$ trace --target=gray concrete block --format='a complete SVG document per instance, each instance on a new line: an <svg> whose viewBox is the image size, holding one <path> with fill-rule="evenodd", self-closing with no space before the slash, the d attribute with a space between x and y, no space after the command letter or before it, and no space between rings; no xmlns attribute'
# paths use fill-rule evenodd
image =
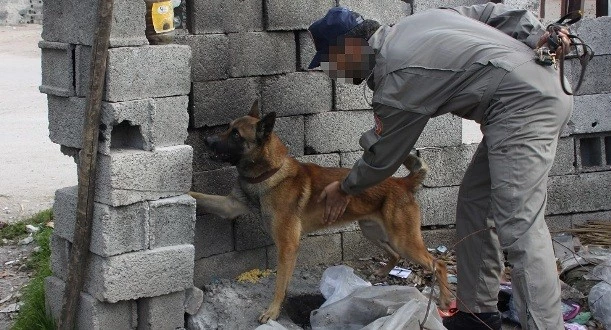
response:
<svg viewBox="0 0 611 330"><path fill-rule="evenodd" d="M344 152L340 153L340 163L341 167L352 168L357 161L362 157L363 153L362 151L358 151L354 152ZM393 177L402 177L406 176L410 173L404 166L400 166L397 171L393 175Z"/></svg>
<svg viewBox="0 0 611 330"><path fill-rule="evenodd" d="M224 34L209 34L205 35L185 35L175 37L175 43L191 46L192 56L191 66L192 66L191 78L193 82L216 80L224 79L228 77L229 61L228 53L229 49L229 44L228 37Z"/></svg>
<svg viewBox="0 0 611 330"><path fill-rule="evenodd" d="M552 167L549 174L551 176L564 175L571 174L575 174L575 144L573 138L560 138L558 144L556 152L556 156Z"/></svg>
<svg viewBox="0 0 611 330"><path fill-rule="evenodd" d="M149 244L149 206L145 203L137 203L120 207L114 207L94 202L94 211L92 221L90 251L104 257L135 251L147 249ZM54 214L54 234L71 242L73 238L77 209L77 186L56 190L53 210Z"/></svg>
<svg viewBox="0 0 611 330"><path fill-rule="evenodd" d="M306 265L332 264L341 262L342 258L342 241L341 234L336 234L321 236L306 236L301 239L297 259L297 264L301 266ZM270 246L268 249L268 262L269 268L277 268L277 255L278 254L276 246Z"/></svg>
<svg viewBox="0 0 611 330"><path fill-rule="evenodd" d="M598 212L579 213L560 215L546 216L545 218L549 229L553 237L556 232L560 232L571 228L575 228L575 226L584 224L590 221L598 221L602 220L611 221L611 211L602 211Z"/></svg>
<svg viewBox="0 0 611 330"><path fill-rule="evenodd" d="M193 315L197 313L203 302L203 291L196 287L193 287L186 290L185 293L184 308L186 314Z"/></svg>
<svg viewBox="0 0 611 330"><path fill-rule="evenodd" d="M308 31L296 31L298 44L298 50L297 48L298 56L298 69L303 71L308 70L308 67L314 56L316 52L314 44L312 39ZM321 70L319 68L315 70Z"/></svg>
<svg viewBox="0 0 611 330"><path fill-rule="evenodd" d="M263 18L263 2L259 0L231 1L216 0L194 0L190 9L191 20L190 24L191 32L196 34L238 32L247 31L261 31L264 29Z"/></svg>
<svg viewBox="0 0 611 330"><path fill-rule="evenodd" d="M130 300L148 297L154 297L184 290L193 286L193 272L194 250L193 245L178 245L150 250L128 253L107 258L92 255L88 269L88 274L85 286L86 291L99 300L113 303L122 300Z"/></svg>
<svg viewBox="0 0 611 330"><path fill-rule="evenodd" d="M51 258L51 268L53 275L65 281L67 280L68 267L69 259L71 248L71 243L65 239L57 235L52 235L50 240Z"/></svg>
<svg viewBox="0 0 611 330"><path fill-rule="evenodd" d="M185 194L191 188L192 170L192 150L190 146L184 145L160 148L153 152L125 149L113 152L109 155L99 155L98 160L98 166L96 180L96 192L95 201L113 206L129 205L140 201L157 199Z"/></svg>
<svg viewBox="0 0 611 330"><path fill-rule="evenodd" d="M274 131L288 148L289 150L289 154L294 157L303 156L305 144L304 143L305 134L304 129L304 118L301 116L292 116L290 117L283 117L277 118L274 127Z"/></svg>
<svg viewBox="0 0 611 330"><path fill-rule="evenodd" d="M342 240L343 260L357 260L360 258L365 258L383 255L384 251L362 235L361 230L357 231L351 232L346 232L342 233Z"/></svg>
<svg viewBox="0 0 611 330"><path fill-rule="evenodd" d="M306 150L311 150L307 153L321 153L344 152L360 150L359 140L362 133L372 128L374 124L373 114L369 111L352 111L348 112L329 112L312 115L306 117L305 125L306 139Z"/></svg>
<svg viewBox="0 0 611 330"><path fill-rule="evenodd" d="M338 0L338 5L341 6L348 7L350 10L355 11L362 15L366 19L372 19L384 24L393 24L403 17L409 15L410 11L410 5L404 1L400 0Z"/></svg>
<svg viewBox="0 0 611 330"><path fill-rule="evenodd" d="M263 113L268 113L274 110L280 116L286 116L317 113L325 112L331 110L332 106L332 90L331 79L325 74L321 72L297 72L284 75L264 77L262 81L262 96L261 105Z"/></svg>
<svg viewBox="0 0 611 330"><path fill-rule="evenodd" d="M562 134L564 136L576 134L597 133L611 131L611 117L610 113L611 105L611 94L607 93L608 94L600 94L576 96L574 98L574 107L572 115Z"/></svg>
<svg viewBox="0 0 611 330"><path fill-rule="evenodd" d="M262 269L267 269L266 251L265 247L251 250L231 252L197 260L195 261L194 282L194 286L201 287L214 281L222 279L234 278L246 271L257 268Z"/></svg>
<svg viewBox="0 0 611 330"><path fill-rule="evenodd" d="M197 82L193 84L193 90L192 127L196 128L207 126L224 125L239 117L247 115L254 101L259 98L260 78L256 77L250 78L242 78L203 82Z"/></svg>
<svg viewBox="0 0 611 330"><path fill-rule="evenodd" d="M415 145L414 148L435 147L458 146L462 144L462 119L456 115L446 114L441 116L435 117L430 119Z"/></svg>
<svg viewBox="0 0 611 330"><path fill-rule="evenodd" d="M74 45L56 42L40 41L37 47L41 48L41 65L42 79L39 89L41 93L66 97L75 95L74 76Z"/></svg>
<svg viewBox="0 0 611 330"><path fill-rule="evenodd" d="M551 177L548 184L548 199L546 213L548 215L563 214L611 210L611 200L608 196L609 187L611 186L611 170L604 172L596 172L578 175L571 175Z"/></svg>
<svg viewBox="0 0 611 330"><path fill-rule="evenodd" d="M194 244L195 248L195 259L197 260L224 253L229 252L234 250L234 234L233 229L234 225L232 220L226 219L210 214L197 215L195 230Z"/></svg>
<svg viewBox="0 0 611 330"><path fill-rule="evenodd" d="M237 181L237 171L235 167L223 167L223 168L216 170L195 173L193 176L193 191L209 194L220 195L228 195Z"/></svg>
<svg viewBox="0 0 611 330"><path fill-rule="evenodd" d="M163 97L190 94L191 84L190 78L191 72L190 62L191 56L190 46L169 44L152 46L114 48L109 50L106 78L104 100L114 102L124 101L154 97ZM88 77L84 81L88 82Z"/></svg>
<svg viewBox="0 0 611 330"><path fill-rule="evenodd" d="M296 45L294 33L290 32L248 32L244 33L229 34L230 61L230 67L229 72L231 77L239 77L277 74L295 71L296 67Z"/></svg>
<svg viewBox="0 0 611 330"><path fill-rule="evenodd" d="M93 46L96 24L97 2L90 0L48 0L43 3L44 12L42 38L47 41L61 42ZM146 6L144 2L127 0L114 0L113 5L113 18L110 37L110 47L140 46L148 44L145 34L146 22L145 24Z"/></svg>
<svg viewBox="0 0 611 330"><path fill-rule="evenodd" d="M183 195L175 197L167 198L149 202L149 248L152 249L167 246L189 244L193 244L194 239L196 204L194 199L188 195Z"/></svg>
<svg viewBox="0 0 611 330"><path fill-rule="evenodd" d="M436 0L432 1L416 0L414 3L414 13L423 11L429 9L441 7L447 7L466 6L478 4L484 4L488 2L487 0Z"/></svg>
<svg viewBox="0 0 611 330"><path fill-rule="evenodd" d="M211 150L205 146L204 141L205 137L221 133L227 129L228 125L226 125L209 128L205 127L203 128L192 128L188 130L188 136L185 144L189 145L193 147L193 172L199 172L219 169L228 165L214 160L210 158Z"/></svg>
<svg viewBox="0 0 611 330"><path fill-rule="evenodd" d="M478 144L471 144L454 147L436 148L424 149L419 151L420 157L429 165L429 172L423 184L428 187L434 187L460 185L465 172L477 148Z"/></svg>
<svg viewBox="0 0 611 330"><path fill-rule="evenodd" d="M439 229L422 229L421 233L425 244L429 248L435 248L441 245L443 245L450 249L453 249L457 241L456 236L456 230L453 228L443 228Z"/></svg>
<svg viewBox="0 0 611 330"><path fill-rule="evenodd" d="M335 6L335 0L297 0L293 1L275 0L265 0L266 18L266 30L296 30L307 29L311 23L324 16L329 9Z"/></svg>
<svg viewBox="0 0 611 330"><path fill-rule="evenodd" d="M138 321L136 304L135 301L122 301L112 304L99 301L90 295L86 293L81 292L77 311L75 329L82 329L100 330L113 329L135 329ZM62 307L62 300L65 289L65 282L58 278L53 276L45 278L45 304L48 314L57 322L59 319Z"/></svg>
<svg viewBox="0 0 611 330"><path fill-rule="evenodd" d="M138 317L138 330L153 330L180 329L184 327L184 319L185 309L184 310L185 290L160 296L147 298L143 298L137 301Z"/></svg>
<svg viewBox="0 0 611 330"><path fill-rule="evenodd" d="M335 97L334 104L334 109L339 110L372 110L372 107L367 103L371 101L373 93L368 87L365 87L365 97L363 90L366 83L359 85L348 84L339 82L334 82Z"/></svg>
<svg viewBox="0 0 611 330"><path fill-rule="evenodd" d="M611 55L611 43L606 32L607 31L611 30L611 17L606 16L595 18L585 18L574 25L573 30L579 36L590 46L597 55Z"/></svg>
<svg viewBox="0 0 611 330"><path fill-rule="evenodd" d="M235 247L237 251L249 250L269 246L274 244L273 240L264 228L266 223L272 220L268 219L262 219L262 216L259 211L254 211L253 213L237 218L234 223L235 231Z"/></svg>
<svg viewBox="0 0 611 330"><path fill-rule="evenodd" d="M182 145L187 137L188 115L187 109L188 101L188 96L171 97L120 102L102 102L101 122L103 127L100 131L101 138L97 151L108 156L112 149L129 148L149 151L153 151L157 148L168 146ZM48 100L49 126L49 135L52 142L65 146L78 149L82 148L82 134L86 113L86 99L73 97L68 98L49 95Z"/></svg>
<svg viewBox="0 0 611 330"><path fill-rule="evenodd" d="M335 154L328 154L306 155L298 157L297 156L297 160L304 163L313 163L323 167L340 167L340 155L333 153Z"/></svg>
<svg viewBox="0 0 611 330"><path fill-rule="evenodd" d="M456 209L458 192L459 186L452 186L448 187L424 188L416 193L416 198L419 203L421 212L421 226L441 225L454 224L456 217Z"/></svg>
<svg viewBox="0 0 611 330"><path fill-rule="evenodd" d="M574 95L600 94L611 93L611 79L607 79L611 74L611 54L607 55L603 55L595 56L589 63L586 70L581 87ZM576 86L581 70L578 59L572 59L565 62L565 75L572 86Z"/></svg>

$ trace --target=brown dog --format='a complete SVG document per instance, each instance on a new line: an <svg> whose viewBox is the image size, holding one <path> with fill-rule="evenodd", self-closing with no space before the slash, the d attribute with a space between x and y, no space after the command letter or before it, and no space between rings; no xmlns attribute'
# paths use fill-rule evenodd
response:
<svg viewBox="0 0 611 330"><path fill-rule="evenodd" d="M275 113L270 113L259 120L258 102L254 102L250 115L232 121L228 130L221 134L206 138L205 142L214 152L214 157L219 160L229 162L237 167L239 176L237 184L228 196L209 195L195 192L189 194L197 200L198 208L225 218L232 219L249 212L252 205L260 209L267 230L272 237L278 250L277 275L274 298L267 310L263 312L258 321L263 323L278 317L295 265L301 235L331 226L322 222L325 204L316 201L324 188L330 183L344 179L350 169L342 168L327 168L309 163L301 163L289 156L286 147L272 130L275 122ZM420 227L420 210L413 193L421 186L428 168L419 158L410 155L404 164L411 173L405 178L389 178L357 195L353 196L343 216L332 225L337 226L358 220L364 236L382 248L390 258L388 265L378 271L378 275L386 275L397 263L401 257L408 258L431 270L435 269L437 279L440 283L441 293L440 305L443 309L450 304L450 294L447 288L446 265L429 254L421 236Z"/></svg>

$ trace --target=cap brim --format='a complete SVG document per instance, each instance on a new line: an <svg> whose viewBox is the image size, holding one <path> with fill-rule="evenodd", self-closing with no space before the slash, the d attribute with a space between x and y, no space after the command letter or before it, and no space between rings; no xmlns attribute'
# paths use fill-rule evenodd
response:
<svg viewBox="0 0 611 330"><path fill-rule="evenodd" d="M308 69L313 69L319 67L322 58L323 52L321 51L317 51L311 62L308 67Z"/></svg>

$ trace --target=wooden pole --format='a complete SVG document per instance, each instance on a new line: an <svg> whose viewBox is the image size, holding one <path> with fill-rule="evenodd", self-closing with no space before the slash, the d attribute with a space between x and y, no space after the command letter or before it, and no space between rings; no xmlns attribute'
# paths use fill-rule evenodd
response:
<svg viewBox="0 0 611 330"><path fill-rule="evenodd" d="M98 0L97 23L92 51L90 74L89 91L86 100L86 115L83 133L82 149L79 156L78 179L78 193L76 221L74 231L73 241L68 268L68 274L62 304L63 304L58 325L59 330L73 330L78 310L79 297L84 283L85 271L88 264L89 249L91 238L91 224L93 215L97 157L100 115L103 92L105 82L106 66L112 20L113 0Z"/></svg>

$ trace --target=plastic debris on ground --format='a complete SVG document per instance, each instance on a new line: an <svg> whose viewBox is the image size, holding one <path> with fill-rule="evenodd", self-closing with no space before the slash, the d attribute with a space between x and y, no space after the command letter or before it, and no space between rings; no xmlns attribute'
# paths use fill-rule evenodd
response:
<svg viewBox="0 0 611 330"><path fill-rule="evenodd" d="M411 275L412 271L409 269L399 267L395 266L389 273L389 275L390 275L402 278L407 278Z"/></svg>
<svg viewBox="0 0 611 330"><path fill-rule="evenodd" d="M363 330L420 329L420 322L424 321L429 301L417 288L393 285L389 286L374 286L355 275L352 268L345 266L335 266L327 269L323 274L321 282L321 292L327 300L319 309L312 311L310 318L312 330ZM444 329L435 304L432 302L424 325L428 330Z"/></svg>
<svg viewBox="0 0 611 330"><path fill-rule="evenodd" d="M611 329L611 271L607 268L611 267L611 257L607 257L607 259L592 270L592 273L596 273L599 277L600 282L591 288L588 298L588 303L593 317L601 322L607 329Z"/></svg>

